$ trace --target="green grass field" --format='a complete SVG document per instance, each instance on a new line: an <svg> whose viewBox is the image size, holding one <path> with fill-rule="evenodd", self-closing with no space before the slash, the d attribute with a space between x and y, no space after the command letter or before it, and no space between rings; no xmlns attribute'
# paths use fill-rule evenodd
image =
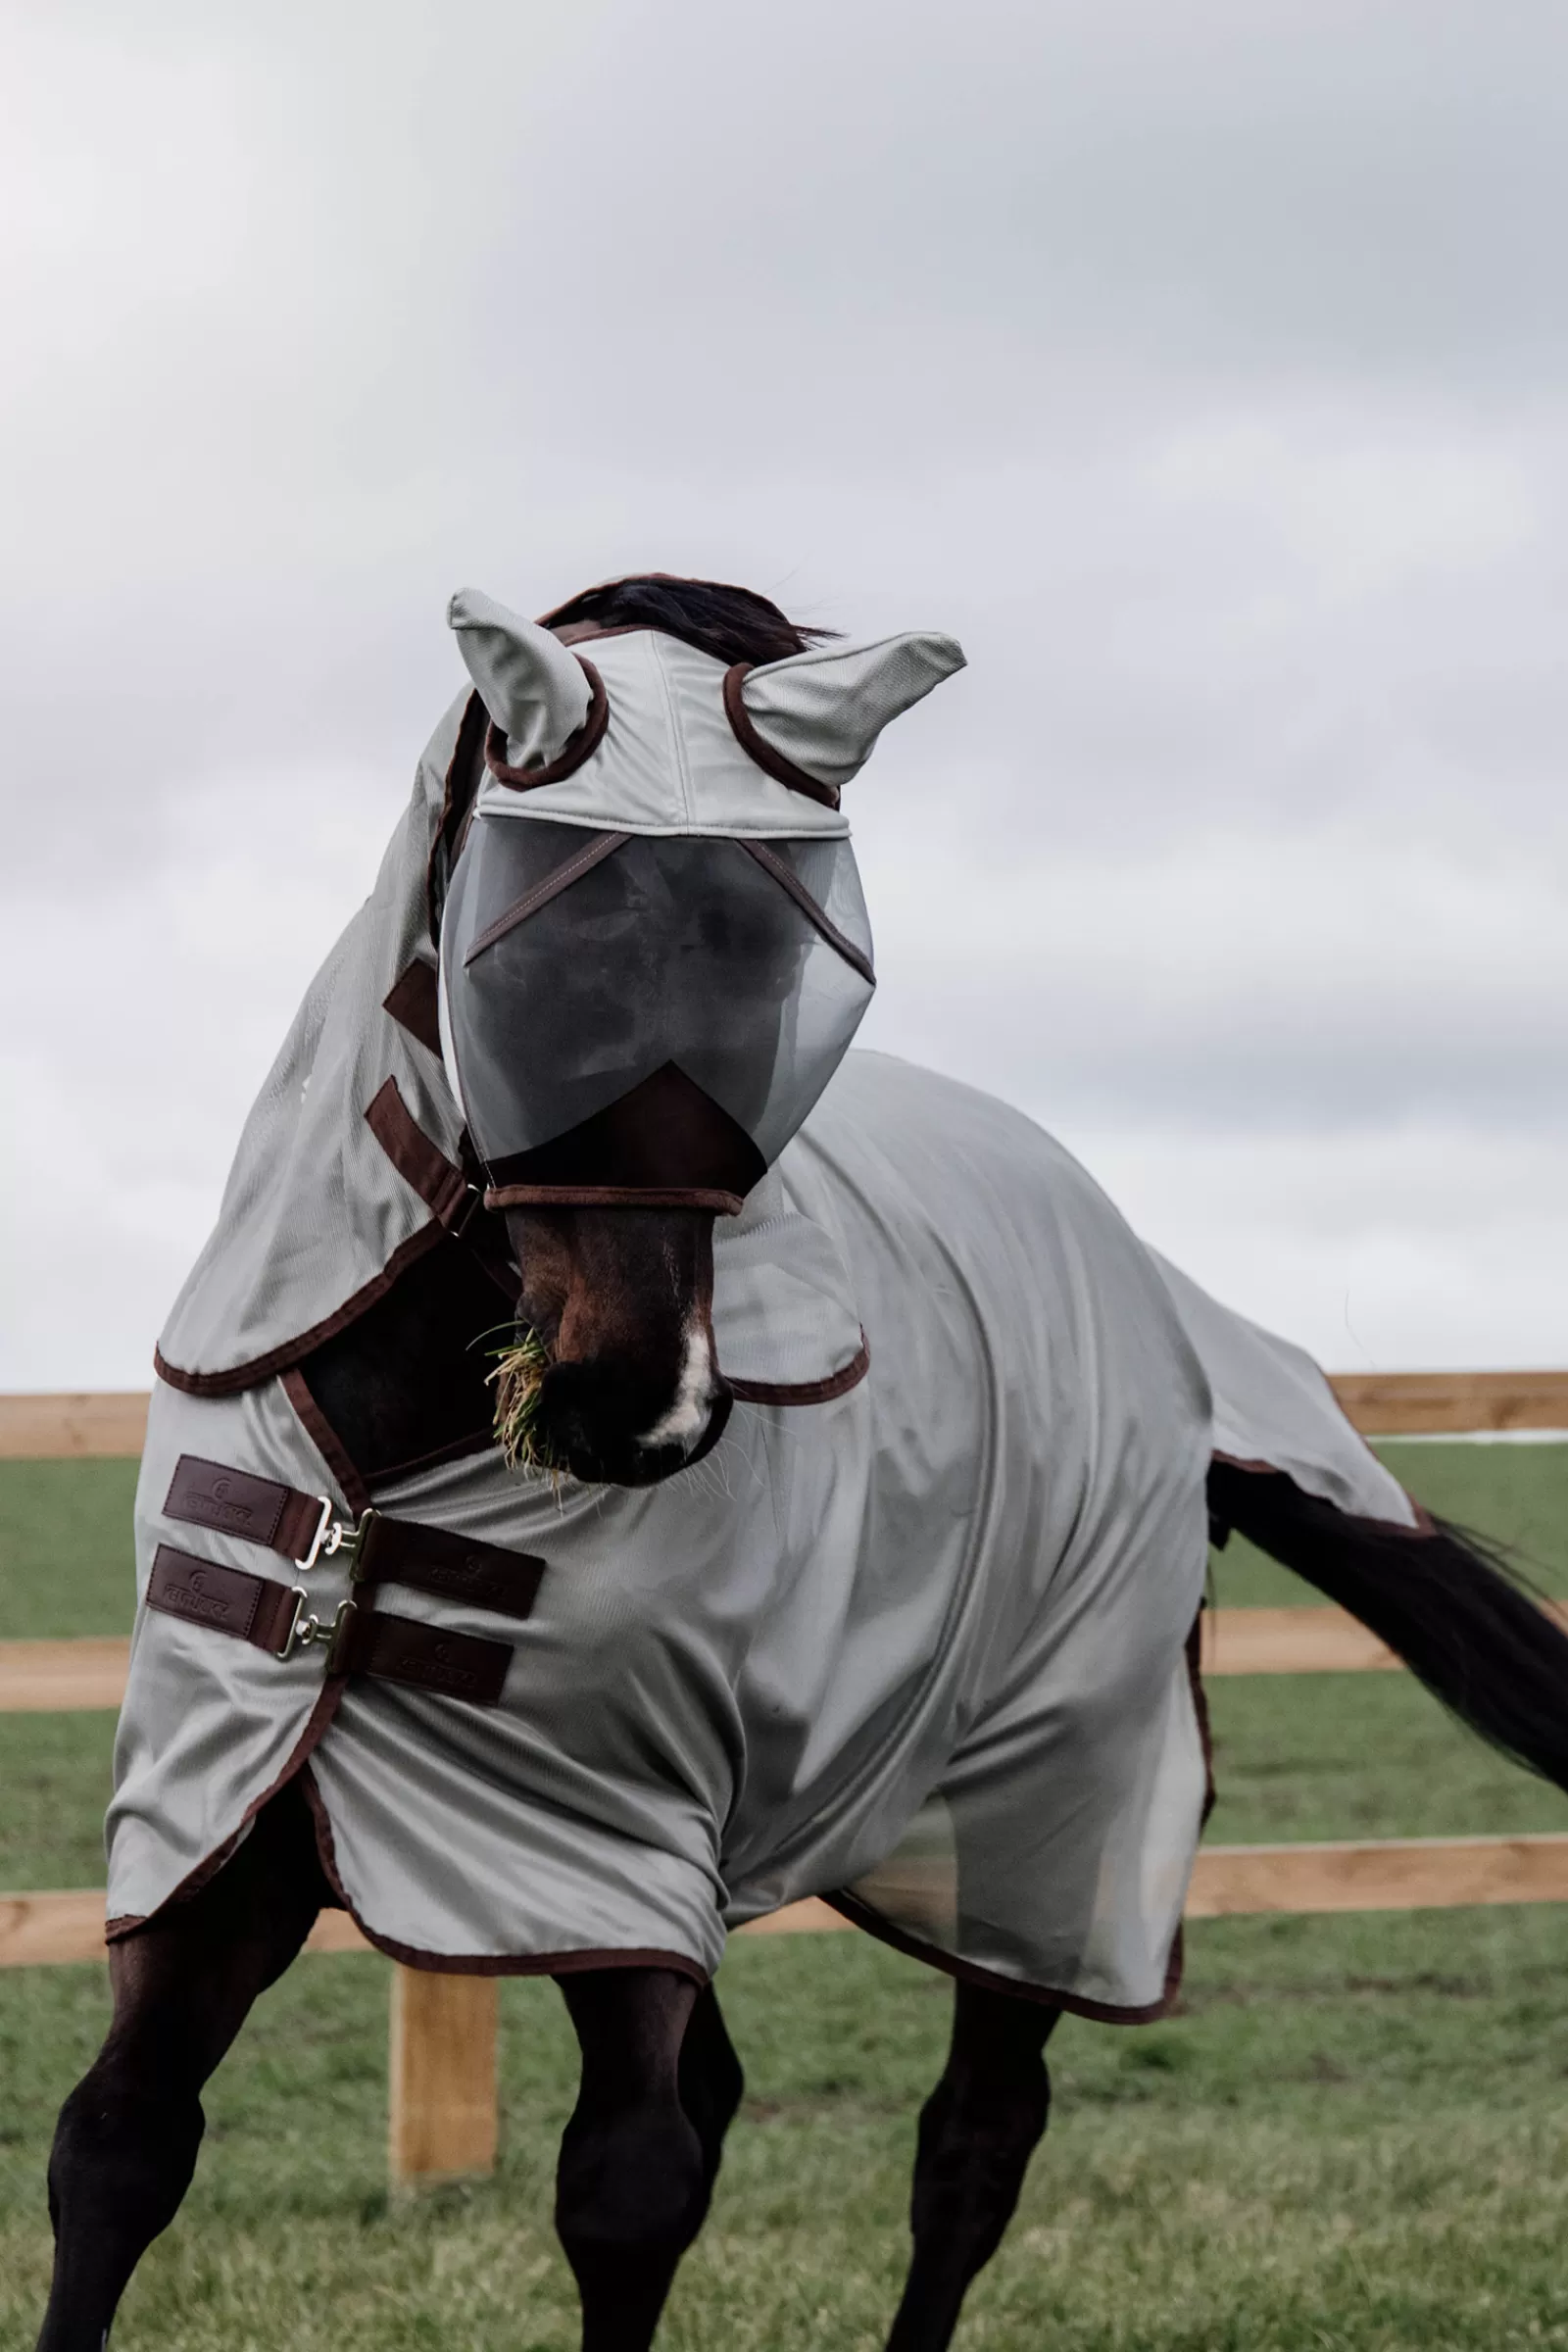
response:
<svg viewBox="0 0 1568 2352"><path fill-rule="evenodd" d="M1568 1912L1526 1909L1201 1923L1191 1932L1182 2013L1157 2027L1128 2032L1066 2021L1054 2044L1055 2116L1007 2245L973 2295L959 2343L979 2352L1341 2352L1568 2344ZM185 2213L147 2258L126 2301L115 2344L172 2352L522 2352L575 2343L570 2283L548 2228L555 2142L572 2095L571 2045L553 1987L516 1982L503 1986L505 2157L493 2182L388 2206L384 2165L386 1968L376 1959L308 1959L269 1996L209 2094L209 2143ZM710 2224L680 2278L661 2341L683 2352L876 2346L897 2296L915 2109L940 2067L948 2001L942 1981L857 1936L737 1942L719 1987L751 2080ZM1568 1828L1568 1805L1458 1735L1403 1677L1224 1680L1211 1687L1221 1799L1209 1836L1219 1840ZM102 2037L104 1972L95 1966L0 1974L0 2347L30 2345L48 2270L41 2174L55 2108ZM126 1623L128 1464L6 1465L0 1472L0 1639L117 1631ZM0 1888L95 1884L110 1740L107 1717L0 1717ZM1568 1591L1568 1447L1396 1447L1387 1458L1433 1506L1516 1543L1543 1586ZM1215 1569L1220 1601L1309 1603L1311 1593L1234 1544Z"/></svg>

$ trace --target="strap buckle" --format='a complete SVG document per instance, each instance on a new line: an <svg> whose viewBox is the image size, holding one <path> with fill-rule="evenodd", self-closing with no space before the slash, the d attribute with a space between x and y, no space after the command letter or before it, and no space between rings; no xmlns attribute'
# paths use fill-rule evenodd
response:
<svg viewBox="0 0 1568 2352"><path fill-rule="evenodd" d="M300 1573L306 1574L322 1559L346 1553L350 1574L354 1574L371 1523L378 1516L373 1509L367 1509L354 1524L337 1518L331 1499L323 1495L318 1498L320 1504L320 1516L308 1550L293 1563Z"/></svg>
<svg viewBox="0 0 1568 2352"><path fill-rule="evenodd" d="M453 1216L447 1228L449 1235L455 1239L463 1238L477 1211L482 1207L484 1189L465 1180L465 1198Z"/></svg>
<svg viewBox="0 0 1568 2352"><path fill-rule="evenodd" d="M331 1644L325 1668L328 1675L340 1670L341 1662L346 1652L348 1636L358 1613L356 1604L350 1597L341 1601L329 1623L323 1623L314 1612L306 1613L309 1595L304 1586L294 1586L295 1606L290 1624L282 1644L275 1654L281 1660L287 1660L296 1651L319 1643Z"/></svg>

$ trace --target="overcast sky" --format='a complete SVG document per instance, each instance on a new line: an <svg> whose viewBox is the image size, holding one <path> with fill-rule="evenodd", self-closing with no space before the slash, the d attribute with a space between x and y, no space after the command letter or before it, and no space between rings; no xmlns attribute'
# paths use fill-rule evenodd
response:
<svg viewBox="0 0 1568 2352"><path fill-rule="evenodd" d="M1144 1232L1220 1296L1346 1368L1568 1361L1568 12L1519 0L1147 0L797 1L787 12L689 0L75 5L9 9L0 99L5 823L1 1387L142 1386L166 1307L210 1224L240 1122L314 967L368 885L427 733L462 680L443 602L469 581L529 612L609 573L651 567L742 580L856 635L925 625L959 635L971 667L890 733L853 796L882 984L863 1038L1004 1093L1071 1144Z"/></svg>

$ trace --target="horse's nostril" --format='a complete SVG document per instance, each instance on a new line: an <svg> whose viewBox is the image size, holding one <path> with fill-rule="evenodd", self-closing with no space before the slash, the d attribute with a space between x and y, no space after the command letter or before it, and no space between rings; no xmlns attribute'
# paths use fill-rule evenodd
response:
<svg viewBox="0 0 1568 2352"><path fill-rule="evenodd" d="M631 1448L648 1410L646 1385L609 1366L591 1360L556 1364L546 1374L541 1386L537 1417L541 1433L555 1449L569 1455L607 1456Z"/></svg>
<svg viewBox="0 0 1568 2352"><path fill-rule="evenodd" d="M586 1482L634 1485L654 1483L682 1468L688 1458L689 1441L684 1437L659 1443L657 1428L662 1404L647 1381L631 1377L615 1367L592 1359L552 1365L541 1383L534 1426L545 1448L556 1462ZM694 1458L710 1449L707 1429L696 1432ZM721 1428L727 1408L713 1414Z"/></svg>

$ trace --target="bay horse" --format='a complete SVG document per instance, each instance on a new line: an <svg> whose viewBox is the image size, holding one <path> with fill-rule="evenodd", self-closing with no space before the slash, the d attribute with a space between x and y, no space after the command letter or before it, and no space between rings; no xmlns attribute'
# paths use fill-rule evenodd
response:
<svg viewBox="0 0 1568 2352"><path fill-rule="evenodd" d="M48 2174L57 2261L40 2352L100 2352L139 2255L175 2216L198 2159L204 2083L325 1905L346 1905L373 1942L411 1965L554 1976L582 2046L581 2091L562 2145L555 2219L580 2292L585 2352L643 2352L710 2202L743 2080L710 1982L727 1926L811 1893L955 1981L951 2050L917 2126L908 2278L888 2340L894 2352L941 2352L1007 2223L1049 2110L1045 2044L1063 2011L1137 2023L1175 1999L1182 1897L1209 1791L1194 1639L1209 1539L1237 1529L1367 1624L1456 1714L1524 1764L1568 1787L1568 1641L1475 1544L1415 1507L1346 1424L1307 1358L1219 1306L1139 1244L1081 1169L1027 1121L964 1088L849 1047L875 974L841 798L886 723L960 664L952 640L921 635L843 647L746 590L648 574L586 592L534 624L468 591L450 612L472 682L434 737L373 895L321 968L246 1128L218 1225L165 1329L137 1510L138 1615L110 1820L112 2029L63 2109ZM509 1451L496 1445L497 1330Z"/></svg>

